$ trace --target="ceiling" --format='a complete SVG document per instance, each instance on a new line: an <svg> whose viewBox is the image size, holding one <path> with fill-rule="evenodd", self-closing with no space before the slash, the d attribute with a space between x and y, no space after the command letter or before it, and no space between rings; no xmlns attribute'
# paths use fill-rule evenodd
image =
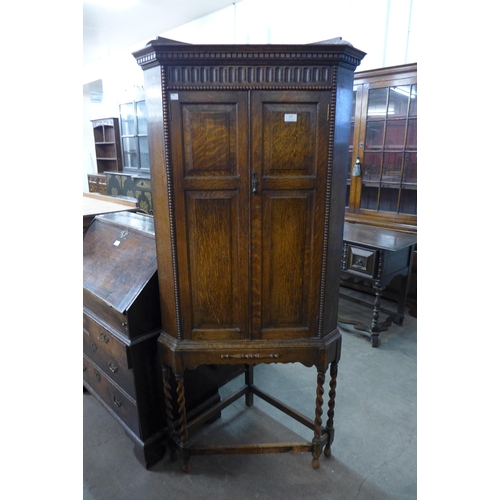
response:
<svg viewBox="0 0 500 500"><path fill-rule="evenodd" d="M83 65L86 66L114 53L153 39L167 31L236 3L241 0L83 0Z"/></svg>

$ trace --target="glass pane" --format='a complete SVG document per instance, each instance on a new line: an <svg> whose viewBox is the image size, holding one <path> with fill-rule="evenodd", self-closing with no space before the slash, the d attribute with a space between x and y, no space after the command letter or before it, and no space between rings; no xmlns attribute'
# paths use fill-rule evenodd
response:
<svg viewBox="0 0 500 500"><path fill-rule="evenodd" d="M392 117L407 117L408 111L408 104L410 96L411 86L406 84L405 86L401 86L391 87L390 90L389 98L388 115Z"/></svg>
<svg viewBox="0 0 500 500"><path fill-rule="evenodd" d="M352 106L351 113L351 117L350 138L350 142L349 142L351 149L353 145L354 132L355 124L355 118L356 98L356 91L354 91L353 94Z"/></svg>
<svg viewBox="0 0 500 500"><path fill-rule="evenodd" d="M380 181L380 172L382 161L382 153L378 153L366 152L364 158L364 165L362 166L363 180L372 181Z"/></svg>
<svg viewBox="0 0 500 500"><path fill-rule="evenodd" d="M403 160L403 152L395 152L393 153L384 153L384 159L382 173L382 181L389 182L395 182L399 183L401 177L401 173Z"/></svg>
<svg viewBox="0 0 500 500"><path fill-rule="evenodd" d="M373 89L369 91L368 110L368 116L372 117L377 116L386 117L387 100L388 88L383 88L381 89Z"/></svg>
<svg viewBox="0 0 500 500"><path fill-rule="evenodd" d="M409 116L417 116L417 84L413 84L411 88L410 113L409 111Z"/></svg>
<svg viewBox="0 0 500 500"><path fill-rule="evenodd" d="M378 149L382 148L383 144L384 132L384 122L382 121L377 122L371 121L367 121L366 125L365 148L368 149Z"/></svg>
<svg viewBox="0 0 500 500"><path fill-rule="evenodd" d="M146 114L145 101L138 101L136 104L137 110L138 130L138 134L141 135L146 135L147 133L147 125Z"/></svg>
<svg viewBox="0 0 500 500"><path fill-rule="evenodd" d="M136 142L136 138L123 138L123 155L124 167L138 168L138 159Z"/></svg>
<svg viewBox="0 0 500 500"><path fill-rule="evenodd" d="M374 187L363 185L362 190L360 202L360 208L364 209L373 210L377 210L378 206L378 187Z"/></svg>
<svg viewBox="0 0 500 500"><path fill-rule="evenodd" d="M135 120L134 107L133 103L128 103L120 105L121 130L121 134L124 136L133 135L135 134Z"/></svg>
<svg viewBox="0 0 500 500"><path fill-rule="evenodd" d="M350 184L347 184L346 191L346 196L345 207L347 208L349 207L350 199Z"/></svg>
<svg viewBox="0 0 500 500"><path fill-rule="evenodd" d="M417 183L417 155L416 151L411 153L406 153L405 156L404 168L403 177L403 182L412 183Z"/></svg>
<svg viewBox="0 0 500 500"><path fill-rule="evenodd" d="M409 119L408 122L407 143L406 146L407 149L417 149L417 120L416 118L414 119Z"/></svg>
<svg viewBox="0 0 500 500"><path fill-rule="evenodd" d="M416 215L417 213L417 193L416 189L403 189L401 195L401 205L400 212L405 214Z"/></svg>
<svg viewBox="0 0 500 500"><path fill-rule="evenodd" d="M352 103L351 116L351 120L353 120L355 119L356 103L356 91L353 91L352 98Z"/></svg>
<svg viewBox="0 0 500 500"><path fill-rule="evenodd" d="M351 175L353 163L353 158L352 151L350 151L349 154L349 160L347 172L347 177L348 183L351 179Z"/></svg>
<svg viewBox="0 0 500 500"><path fill-rule="evenodd" d="M361 209L416 215L417 159L416 155L417 143L417 86L414 84L389 87L369 90L365 138L365 151L362 168L362 184L360 204Z"/></svg>
<svg viewBox="0 0 500 500"><path fill-rule="evenodd" d="M380 205L379 210L382 211L393 212L397 212L398 208L399 186L396 188L382 187L380 190Z"/></svg>
<svg viewBox="0 0 500 500"><path fill-rule="evenodd" d="M389 149L404 149L405 134L406 124L406 120L387 120L387 127L386 134L385 147Z"/></svg>
<svg viewBox="0 0 500 500"><path fill-rule="evenodd" d="M149 160L148 141L148 137L140 137L139 139L140 157L140 168L143 169L150 169Z"/></svg>

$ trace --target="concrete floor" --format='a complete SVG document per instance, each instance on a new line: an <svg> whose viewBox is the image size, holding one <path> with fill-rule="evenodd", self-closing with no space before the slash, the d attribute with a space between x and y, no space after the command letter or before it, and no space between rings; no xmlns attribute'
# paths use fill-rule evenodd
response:
<svg viewBox="0 0 500 500"><path fill-rule="evenodd" d="M191 474L180 472L181 460L171 462L169 453L148 471L135 459L132 443L119 425L103 407L88 393L83 395L83 500L194 499L327 499L332 500L417 499L417 319L406 314L403 327L394 325L380 336L380 346L372 349L369 337L348 326L342 327L343 343L338 379L334 426L335 436L331 458L321 457L319 470L312 469L310 453L195 456L191 458ZM234 443L308 441L312 439L312 431L255 397L254 407L246 408L243 397L223 411L221 419L197 432L197 440L206 444L229 442ZM255 384L310 418L314 419L316 370L294 363L255 366ZM360 318L369 323L371 312L369 308L341 298L341 315ZM222 397L242 385L242 377L238 377L220 390ZM383 306L395 310L395 305L384 301ZM322 423L326 420L326 398ZM328 394L328 375L324 386Z"/></svg>

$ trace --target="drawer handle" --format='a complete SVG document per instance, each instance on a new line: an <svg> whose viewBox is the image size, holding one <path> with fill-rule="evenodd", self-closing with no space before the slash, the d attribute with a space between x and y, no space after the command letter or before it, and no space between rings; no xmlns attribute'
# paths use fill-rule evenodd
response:
<svg viewBox="0 0 500 500"><path fill-rule="evenodd" d="M96 378L99 382L101 381L101 377L100 373L96 370L94 370L94 373Z"/></svg>
<svg viewBox="0 0 500 500"><path fill-rule="evenodd" d="M222 354L221 357L223 359L252 359L267 358L276 359L274 358L279 358L279 354Z"/></svg>
<svg viewBox="0 0 500 500"><path fill-rule="evenodd" d="M83 367L83 371L86 371L87 370L87 366L84 365Z"/></svg>
<svg viewBox="0 0 500 500"><path fill-rule="evenodd" d="M109 368L111 372L116 373L118 370L118 366L114 365L110 360L108 363Z"/></svg>
<svg viewBox="0 0 500 500"><path fill-rule="evenodd" d="M97 346L94 341L91 341L90 345L92 350L93 351L95 352L97 348Z"/></svg>
<svg viewBox="0 0 500 500"><path fill-rule="evenodd" d="M107 343L109 342L109 338L105 333L101 331L98 337L98 340L102 342Z"/></svg>
<svg viewBox="0 0 500 500"><path fill-rule="evenodd" d="M115 406L120 407L122 406L122 402L117 398L115 397L117 396L113 396L113 404L114 402Z"/></svg>

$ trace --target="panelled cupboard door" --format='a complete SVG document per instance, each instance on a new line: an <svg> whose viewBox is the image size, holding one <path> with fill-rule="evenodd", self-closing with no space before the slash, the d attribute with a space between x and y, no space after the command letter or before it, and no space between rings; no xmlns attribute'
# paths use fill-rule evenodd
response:
<svg viewBox="0 0 500 500"><path fill-rule="evenodd" d="M177 245L179 268L184 271L179 274L182 325L185 339L240 339L245 337L249 322L249 222L248 113L247 109L248 95L246 91L215 92L208 91L181 91L170 95L170 120L175 207L177 226Z"/></svg>
<svg viewBox="0 0 500 500"><path fill-rule="evenodd" d="M181 310L184 338L213 340L306 338L316 335L320 281L329 125L328 110L331 94L327 91L180 91L170 95L170 122L178 255Z"/></svg>
<svg viewBox="0 0 500 500"><path fill-rule="evenodd" d="M252 252L252 338L305 338L316 335L320 276L328 142L328 107L331 96L329 92L311 91L253 91L251 101L252 145L252 174L256 187L251 196L252 222L251 244Z"/></svg>

